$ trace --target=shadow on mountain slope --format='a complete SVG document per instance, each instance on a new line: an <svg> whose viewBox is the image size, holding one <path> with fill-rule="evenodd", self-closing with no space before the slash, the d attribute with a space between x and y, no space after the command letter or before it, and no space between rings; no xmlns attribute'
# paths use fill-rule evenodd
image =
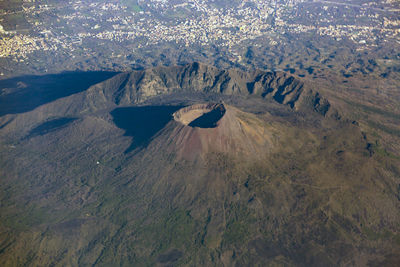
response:
<svg viewBox="0 0 400 267"><path fill-rule="evenodd" d="M41 105L51 102L60 98L68 96L84 91L93 85L101 82L110 78L116 74L116 72L65 72L58 74L53 74L41 76L35 76L31 75L18 77L0 81L0 116L8 114L15 114L30 111Z"/></svg>
<svg viewBox="0 0 400 267"><path fill-rule="evenodd" d="M183 107L181 106L146 106L142 107L131 107L117 108L112 111L111 114L116 125L118 127L125 130L125 135L134 137L130 147L125 152L127 153L142 145L145 146L155 134L159 131L172 119L172 114L176 111Z"/></svg>
<svg viewBox="0 0 400 267"><path fill-rule="evenodd" d="M78 119L76 118L72 118L66 117L64 118L60 118L47 121L41 124L30 131L27 137L28 138L29 138L46 134L63 128L68 126L71 123Z"/></svg>

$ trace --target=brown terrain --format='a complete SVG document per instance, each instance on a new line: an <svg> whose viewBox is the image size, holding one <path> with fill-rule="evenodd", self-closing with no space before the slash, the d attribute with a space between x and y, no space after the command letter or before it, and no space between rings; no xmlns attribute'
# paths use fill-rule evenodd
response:
<svg viewBox="0 0 400 267"><path fill-rule="evenodd" d="M78 90L69 91L51 84L44 88L45 77L25 80L24 87L17 78L6 82L7 88L0 96L0 173L1 177L0 234L0 266L24 265L167 266L397 266L400 255L400 156L396 150L400 137L394 124L400 120L396 111L360 103L322 85L281 72L224 70L198 63L183 66L161 67L141 71L107 74L103 78L94 76L91 85ZM34 99L23 108L19 108L31 91L40 86L42 99Z"/></svg>
<svg viewBox="0 0 400 267"><path fill-rule="evenodd" d="M186 159L192 159L197 156L205 157L208 153L213 152L226 153L237 156L257 157L261 153L266 153L271 143L272 134L268 132L266 124L252 114L242 112L235 108L224 104L214 104L199 104L186 107L176 111L173 115L175 121L179 122L179 125L171 121L175 128L169 138L165 142L174 144L174 148L178 154Z"/></svg>

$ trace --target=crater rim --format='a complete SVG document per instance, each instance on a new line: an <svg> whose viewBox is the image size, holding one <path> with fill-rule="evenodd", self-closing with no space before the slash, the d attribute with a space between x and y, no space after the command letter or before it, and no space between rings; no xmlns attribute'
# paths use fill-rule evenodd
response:
<svg viewBox="0 0 400 267"><path fill-rule="evenodd" d="M203 104L196 104L185 107L180 109L173 114L174 120L186 126L196 128L214 128L218 126L218 123L222 118L225 115L226 109L223 103L205 103Z"/></svg>

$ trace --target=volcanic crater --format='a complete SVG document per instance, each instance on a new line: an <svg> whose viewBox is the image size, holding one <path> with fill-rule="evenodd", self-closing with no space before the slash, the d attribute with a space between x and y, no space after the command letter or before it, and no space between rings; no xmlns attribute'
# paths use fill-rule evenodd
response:
<svg viewBox="0 0 400 267"><path fill-rule="evenodd" d="M221 103L209 103L207 104L198 104L186 107L179 110L173 114L174 120L190 127L207 128L213 128L217 127L220 120L225 114L226 110L225 106Z"/></svg>

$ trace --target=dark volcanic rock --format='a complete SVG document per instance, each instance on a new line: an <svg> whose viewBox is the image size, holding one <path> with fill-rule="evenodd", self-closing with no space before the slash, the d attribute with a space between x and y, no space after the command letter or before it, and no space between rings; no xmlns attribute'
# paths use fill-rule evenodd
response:
<svg viewBox="0 0 400 267"><path fill-rule="evenodd" d="M371 130L376 110L368 108L368 116L350 120L340 119L336 107L348 107L331 93L328 100L319 89L309 88L302 80L284 73L263 71L243 72L235 69L221 70L198 63L183 66L165 67L120 73L92 86L85 82L66 92L55 92L49 96L49 87L31 93L44 92L44 101L36 101L27 108L12 106L25 102L17 96L28 96L29 81L22 81L2 91L0 102L6 104L0 119L0 266L278 266L392 266L400 256L399 230L400 212L400 158L383 147L379 131ZM389 112L381 113L395 123L399 116Z"/></svg>
<svg viewBox="0 0 400 267"><path fill-rule="evenodd" d="M91 101L113 101L116 105L124 104L141 103L155 96L170 94L176 92L188 92L217 93L225 95L256 96L273 100L281 104L289 105L291 108L300 109L309 105L302 102L307 101L311 101L308 96L310 93L320 107L315 111L326 114L330 108L329 101L323 97L320 93L312 91L306 88L303 82L294 77L282 72L268 72L259 70L248 73L236 69L224 70L220 70L214 67L198 63L193 63L184 66L168 67L159 67L146 70L123 73L117 75L107 81L97 85L91 89L90 93L93 98L96 90L101 94L97 98L89 99Z"/></svg>

